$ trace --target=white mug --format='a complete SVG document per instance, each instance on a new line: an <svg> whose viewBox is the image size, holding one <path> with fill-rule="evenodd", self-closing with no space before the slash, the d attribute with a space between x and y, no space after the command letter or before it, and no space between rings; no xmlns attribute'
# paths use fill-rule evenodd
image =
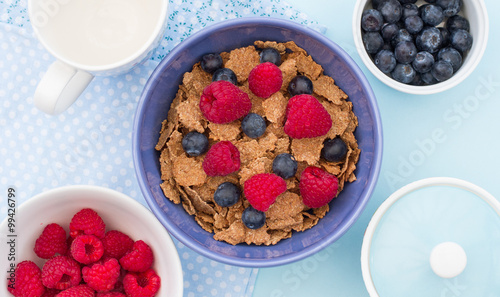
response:
<svg viewBox="0 0 500 297"><path fill-rule="evenodd" d="M34 103L41 110L49 114L59 114L68 108L79 96L95 76L106 76L124 73L151 56L152 51L158 46L165 28L168 0L28 0L29 17L36 35L42 44L57 60L50 66L38 85L34 95Z"/></svg>

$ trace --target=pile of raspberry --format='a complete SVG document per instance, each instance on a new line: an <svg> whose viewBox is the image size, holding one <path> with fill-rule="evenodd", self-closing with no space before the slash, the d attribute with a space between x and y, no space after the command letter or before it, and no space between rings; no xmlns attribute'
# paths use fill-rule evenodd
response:
<svg viewBox="0 0 500 297"><path fill-rule="evenodd" d="M204 89L200 99L199 107L203 115L208 121L219 124L226 124L241 119L241 129L249 138L258 138L263 135L266 129L266 123L262 116L251 112L252 104L250 96L236 85L236 76L231 69L222 67L222 57L218 54L209 54L202 57L201 66L204 71L213 74L212 82ZM290 98L286 107L286 117L283 131L292 139L312 138L326 135L332 126L332 118L326 109L313 95L313 84L310 79L304 76L296 76L288 87ZM265 225L265 213L278 197L287 190L286 180L294 176L297 170L297 163L291 154L283 154L273 161L273 172L254 175L244 183L242 192L251 206L242 213L242 220L247 228L257 229ZM224 176L239 170L241 165L239 149L229 141L221 141L209 147L208 140L203 134L192 131L183 139L183 149L191 156L198 156L206 153L202 166L207 176ZM309 166L302 173L300 179L300 193L304 204L312 209L326 205L337 195L338 185L338 178L318 166ZM265 100L281 89L283 82L282 72L278 66L281 59L280 53L271 47L261 51L260 63L251 70L248 77L249 89L255 95ZM233 206L239 199L241 192L234 184L229 186L223 183L214 195L214 201L222 207ZM336 162L345 158L345 148L340 156ZM343 148L347 147L342 140L338 138Z"/></svg>
<svg viewBox="0 0 500 297"><path fill-rule="evenodd" d="M16 265L15 276L8 281L8 291L16 297L109 297L142 296L146 297L155 296L160 287L161 280L152 267L154 257L152 249L142 240L133 241L128 235L117 230L110 230L106 232L106 225L97 212L89 208L84 208L75 214L72 218L69 225L69 237L61 225L54 223L48 224L37 239L33 250L39 258L46 260L41 270L33 261L25 260Z"/></svg>

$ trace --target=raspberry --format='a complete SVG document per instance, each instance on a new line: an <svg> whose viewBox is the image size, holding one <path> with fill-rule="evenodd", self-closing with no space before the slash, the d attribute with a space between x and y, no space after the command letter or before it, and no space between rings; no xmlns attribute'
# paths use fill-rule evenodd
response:
<svg viewBox="0 0 500 297"><path fill-rule="evenodd" d="M98 261L102 256L104 252L104 248L101 240L93 235L78 235L73 241L71 245L70 252L72 257L77 261L83 264L89 264Z"/></svg>
<svg viewBox="0 0 500 297"><path fill-rule="evenodd" d="M87 285L82 284L82 285L75 286L65 290L58 294L57 297L94 297L95 295L95 291Z"/></svg>
<svg viewBox="0 0 500 297"><path fill-rule="evenodd" d="M248 78L249 88L253 93L259 97L263 98L267 98L281 89L283 81L282 73L279 67L274 64L270 62L265 62L254 67L251 71Z"/></svg>
<svg viewBox="0 0 500 297"><path fill-rule="evenodd" d="M111 292L98 292L96 296L97 297L126 297L126 295L120 292L116 292L115 291Z"/></svg>
<svg viewBox="0 0 500 297"><path fill-rule="evenodd" d="M119 292L124 293L123 282L124 276L128 273L125 269L121 268L120 273L120 275L112 291L115 292Z"/></svg>
<svg viewBox="0 0 500 297"><path fill-rule="evenodd" d="M72 236L68 236L66 240L66 245L68 249L68 253L69 252L69 248L70 248L72 243L74 239Z"/></svg>
<svg viewBox="0 0 500 297"><path fill-rule="evenodd" d="M71 287L75 286L79 284L81 280L81 274L80 267L78 263L72 259L66 256L56 256L56 257L49 259L44 265L42 269L42 284L48 288L54 288L60 290L65 290Z"/></svg>
<svg viewBox="0 0 500 297"><path fill-rule="evenodd" d="M156 274L154 270L149 269L144 272L140 273L128 273L124 278L124 288L127 296L137 296L146 297L155 296L160 287L161 282L160 277Z"/></svg>
<svg viewBox="0 0 500 297"><path fill-rule="evenodd" d="M329 173L319 167L309 166L302 173L299 184L300 192L305 205L312 208L317 208L328 204L337 194L338 184L338 180L336 176Z"/></svg>
<svg viewBox="0 0 500 297"><path fill-rule="evenodd" d="M102 241L104 249L104 256L118 259L122 257L126 252L132 248L134 241L127 235L119 231L115 230L109 230L105 235Z"/></svg>
<svg viewBox="0 0 500 297"><path fill-rule="evenodd" d="M252 106L251 100L249 98L248 94L239 89L238 87L226 81L214 81L204 89L200 99L199 107L204 117L214 123L223 124L228 123L243 117L248 114Z"/></svg>
<svg viewBox="0 0 500 297"><path fill-rule="evenodd" d="M12 278L8 278L8 291L17 297L35 297L44 295L45 288L42 283L41 272L40 268L32 261L23 261L18 263L15 270L15 276Z"/></svg>
<svg viewBox="0 0 500 297"><path fill-rule="evenodd" d="M34 248L34 251L37 256L43 259L48 259L58 254L62 255L66 254L68 246L66 240L66 232L59 224L53 223L46 226L40 235L36 240Z"/></svg>
<svg viewBox="0 0 500 297"><path fill-rule="evenodd" d="M284 132L291 137L296 139L305 138L311 138L325 135L330 129L332 125L332 120L330 115L321 103L313 96L307 94L303 94L292 97L287 104L286 113L286 120L284 128Z"/></svg>
<svg viewBox="0 0 500 297"><path fill-rule="evenodd" d="M104 237L105 231L105 224L100 216L92 209L87 208L81 210L72 217L69 227L70 231L70 236L74 238L81 234L94 235L100 238Z"/></svg>
<svg viewBox="0 0 500 297"><path fill-rule="evenodd" d="M229 141L220 141L212 146L206 154L203 162L202 166L206 174L210 176L222 176L227 175L236 171L240 169L240 154L238 149Z"/></svg>
<svg viewBox="0 0 500 297"><path fill-rule="evenodd" d="M258 210L263 212L267 211L274 202L278 196L287 190L287 186L285 181L280 177L274 174L270 173L265 173L259 174L253 176L244 183L244 194L246 198L254 208Z"/></svg>
<svg viewBox="0 0 500 297"><path fill-rule="evenodd" d="M54 297L62 291L60 290L59 290L51 288L46 288L45 293L40 297Z"/></svg>
<svg viewBox="0 0 500 297"><path fill-rule="evenodd" d="M150 268L154 260L154 256L152 251L150 247L142 240L137 240L139 241L134 242L132 249L125 254L119 261L123 269L132 272L143 272Z"/></svg>
<svg viewBox="0 0 500 297"><path fill-rule="evenodd" d="M103 292L112 290L118 279L120 275L120 266L118 262L115 258L110 258L100 263L95 263L89 267L83 267L82 272L82 276L84 281L93 289L99 292Z"/></svg>

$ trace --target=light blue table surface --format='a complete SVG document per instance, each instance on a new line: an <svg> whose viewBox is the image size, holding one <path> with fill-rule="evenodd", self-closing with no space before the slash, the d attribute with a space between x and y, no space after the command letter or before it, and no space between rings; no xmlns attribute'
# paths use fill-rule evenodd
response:
<svg viewBox="0 0 500 297"><path fill-rule="evenodd" d="M325 35L343 47L360 66L371 84L377 98L383 124L384 142L383 161L379 181L373 195L362 216L342 238L320 253L296 263L280 267L259 270L253 297L287 297L310 296L361 297L368 296L361 275L360 253L363 235L370 219L377 208L389 195L402 186L419 179L437 176L455 177L469 181L483 188L496 197L500 197L499 171L500 167L500 139L498 131L500 127L500 76L499 70L500 35L496 32L500 27L499 19L494 12L500 8L499 1L485 0L490 20L490 32L488 46L482 60L474 72L462 83L453 89L436 95L422 96L405 94L390 88L376 79L363 64L354 47L351 24L355 1L289 0L293 7L307 14L313 19L328 27ZM460 290L449 290L459 297Z"/></svg>

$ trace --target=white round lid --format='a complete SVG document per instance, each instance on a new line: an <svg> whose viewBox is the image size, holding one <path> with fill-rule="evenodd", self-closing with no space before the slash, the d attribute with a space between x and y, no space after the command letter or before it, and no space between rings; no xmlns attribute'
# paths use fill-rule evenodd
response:
<svg viewBox="0 0 500 297"><path fill-rule="evenodd" d="M487 192L474 184L459 179L438 177L421 180L410 184L393 193L377 210L370 221L363 240L361 259L363 278L371 297L422 297L432 296L489 297L498 296L500 289L500 202Z"/></svg>
<svg viewBox="0 0 500 297"><path fill-rule="evenodd" d="M454 242L444 242L439 244L433 248L430 254L430 259L429 259L431 267L435 274L443 278L453 278L457 276L462 273L466 266L467 262L467 257L465 252L463 248L458 244Z"/></svg>

